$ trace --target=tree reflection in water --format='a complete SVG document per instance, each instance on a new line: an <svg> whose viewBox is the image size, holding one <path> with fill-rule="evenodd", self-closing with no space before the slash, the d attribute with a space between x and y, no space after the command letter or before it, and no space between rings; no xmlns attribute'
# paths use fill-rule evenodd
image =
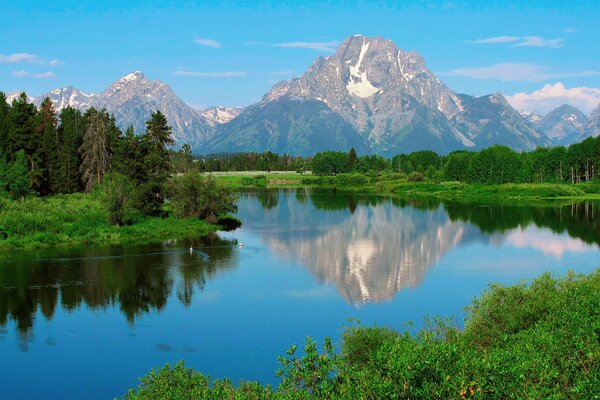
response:
<svg viewBox="0 0 600 400"><path fill-rule="evenodd" d="M236 268L237 260L234 242L221 239L218 235L213 234L198 240L181 244L166 244L161 247L89 250L74 250L59 258L37 254L33 260L31 254L25 254L0 261L0 325L6 325L8 320L14 320L23 340L27 341L38 309L47 320L52 318L58 305L66 310L74 310L83 306L93 309L103 309L118 306L131 324L138 315L152 311L159 311L164 308L173 290L182 304L189 306L195 290L202 290L207 282L222 270ZM192 254L188 250L190 244L208 255L208 259Z"/></svg>

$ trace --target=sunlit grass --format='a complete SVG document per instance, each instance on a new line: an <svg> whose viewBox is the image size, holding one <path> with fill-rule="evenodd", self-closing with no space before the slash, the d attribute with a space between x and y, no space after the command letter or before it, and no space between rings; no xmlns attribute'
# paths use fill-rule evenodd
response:
<svg viewBox="0 0 600 400"><path fill-rule="evenodd" d="M138 215L130 226L117 227L109 224L106 213L99 198L92 194L74 194L70 195L60 195L44 198L33 197L18 201L0 199L0 229L5 235L0 234L0 251L15 249L31 249L48 247L95 244L107 245L153 243L173 239L200 236L216 230L218 227L197 219L156 218Z"/></svg>

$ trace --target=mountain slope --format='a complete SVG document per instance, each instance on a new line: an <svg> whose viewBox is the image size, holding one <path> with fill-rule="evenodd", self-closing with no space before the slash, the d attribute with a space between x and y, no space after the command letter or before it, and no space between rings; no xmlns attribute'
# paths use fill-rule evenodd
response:
<svg viewBox="0 0 600 400"><path fill-rule="evenodd" d="M465 110L454 117L452 122L473 141L477 143L477 148L483 148L498 144L521 150L533 150L536 146L547 144L544 137L522 117L520 113L510 106L503 95L498 93L491 95L476 97L465 95L459 96Z"/></svg>
<svg viewBox="0 0 600 400"><path fill-rule="evenodd" d="M260 152L268 150L278 153L306 156L313 155L316 151L339 150L346 151L353 147L358 151L364 153L368 151L368 147L364 139L356 132L354 128L339 115L328 108L324 103L313 100L297 98L284 98L273 101L262 102L247 108L237 117L230 122L219 127L214 137L201 151L206 152L256 151Z"/></svg>
<svg viewBox="0 0 600 400"><path fill-rule="evenodd" d="M600 104L590 115L587 126L586 127L586 136L589 136L596 137L600 135Z"/></svg>
<svg viewBox="0 0 600 400"><path fill-rule="evenodd" d="M576 141L581 136L584 131L588 121L586 115L579 109L570 105L565 104L553 110L545 116L535 126L550 139L553 145L568 145Z"/></svg>

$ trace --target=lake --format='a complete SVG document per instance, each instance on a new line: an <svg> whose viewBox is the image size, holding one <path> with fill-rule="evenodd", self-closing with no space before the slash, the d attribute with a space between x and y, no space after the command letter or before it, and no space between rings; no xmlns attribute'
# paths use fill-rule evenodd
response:
<svg viewBox="0 0 600 400"><path fill-rule="evenodd" d="M185 359L186 365L214 376L276 384L277 358L293 344L304 345L306 335L319 340L331 335L336 345L348 318L356 318L364 324L414 330L422 326L425 316L442 315L462 326L465 307L492 282L510 284L548 272L562 276L569 270L586 273L600 266L600 204L588 203L545 206L469 205L297 189L283 190L260 190L241 194L238 215L243 222L243 228L189 241L168 241L156 246L17 253L0 259L0 314L1 398L102 399L120 396L153 368Z"/></svg>

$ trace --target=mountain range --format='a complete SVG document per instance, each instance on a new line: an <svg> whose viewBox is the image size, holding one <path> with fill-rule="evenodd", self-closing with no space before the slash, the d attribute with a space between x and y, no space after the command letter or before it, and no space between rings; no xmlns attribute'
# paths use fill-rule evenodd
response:
<svg viewBox="0 0 600 400"><path fill-rule="evenodd" d="M48 96L57 110L69 106L84 110L90 107L105 108L114 115L120 127L133 126L136 133L142 133L149 115L157 109L164 113L172 127L177 146L189 143L196 153L256 151L270 151L299 155L309 155L326 150L349 150L352 146L360 153L374 153L389 155L427 149L443 154L457 149L480 149L496 144L502 144L517 150L531 150L538 146L566 145L600 133L600 106L588 117L575 107L564 105L544 116L535 113L515 111L500 93L477 97L453 92L428 69L421 55L415 51L405 52L385 38L354 35L345 40L331 56L317 58L304 74L298 78L277 83L260 101L245 108L220 107L198 110L185 103L163 82L149 79L140 71L133 72L116 81L102 92L87 94L72 87L57 89L31 100L38 105Z"/></svg>

